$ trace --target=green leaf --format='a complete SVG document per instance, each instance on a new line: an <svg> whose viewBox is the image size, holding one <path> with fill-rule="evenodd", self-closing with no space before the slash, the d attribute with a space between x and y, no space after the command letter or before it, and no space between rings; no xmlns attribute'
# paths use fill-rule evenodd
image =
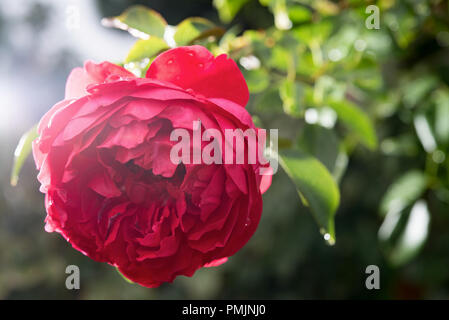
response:
<svg viewBox="0 0 449 320"><path fill-rule="evenodd" d="M134 5L129 8L120 15L116 17L102 19L102 24L108 27L112 27L128 31L133 35L139 37L146 39L150 36L155 36L161 38L163 38L167 24L165 20L158 12L141 5Z"/></svg>
<svg viewBox="0 0 449 320"><path fill-rule="evenodd" d="M437 147L437 143L434 136L429 119L427 117L424 113L419 113L414 116L413 122L417 135L425 151L429 153L435 151Z"/></svg>
<svg viewBox="0 0 449 320"><path fill-rule="evenodd" d="M324 165L314 157L298 150L291 149L289 150L281 150L279 156L279 162L296 186L299 194L305 205L309 206L318 224L329 236L328 240L331 244L335 242L334 217L336 211L339 205L340 195L338 187L331 175Z"/></svg>
<svg viewBox="0 0 449 320"><path fill-rule="evenodd" d="M291 28L292 26L292 22L289 17L288 13L287 2L286 0L259 0L260 4L264 6L268 6L273 14L274 16L274 23L276 28L280 30L287 30Z"/></svg>
<svg viewBox="0 0 449 320"><path fill-rule="evenodd" d="M381 201L380 210L383 215L390 211L398 211L408 206L419 198L426 189L428 180L426 175L420 171L414 170L406 173L397 179L388 189Z"/></svg>
<svg viewBox="0 0 449 320"><path fill-rule="evenodd" d="M408 12L408 10L401 10L394 13L389 12L383 16L383 24L387 25L390 28L391 32L400 48L403 49L407 48L416 37L417 33L413 30L416 30L418 22L415 15L412 11Z"/></svg>
<svg viewBox="0 0 449 320"><path fill-rule="evenodd" d="M269 114L278 114L283 112L282 107L283 103L279 95L279 88L275 86L273 87L268 87L267 89L260 93L260 95L256 97L255 102L255 111L262 113Z"/></svg>
<svg viewBox="0 0 449 320"><path fill-rule="evenodd" d="M14 155L14 162L10 182L12 186L16 186L18 182L19 178L19 174L24 163L26 159L32 151L32 143L38 136L37 129L37 125L36 125L22 136L15 150Z"/></svg>
<svg viewBox="0 0 449 320"><path fill-rule="evenodd" d="M329 106L335 110L338 116L338 119L342 121L350 131L352 131L365 146L372 150L377 149L377 139L375 131L374 126L367 114L351 102L344 100L340 101L332 101L328 102Z"/></svg>
<svg viewBox="0 0 449 320"><path fill-rule="evenodd" d="M301 41L310 44L316 43L320 44L324 42L328 38L332 31L333 27L330 21L325 20L321 20L321 21L314 23L302 25L294 29L294 35Z"/></svg>
<svg viewBox="0 0 449 320"><path fill-rule="evenodd" d="M323 101L344 101L345 94L347 90L346 85L343 83L338 81L334 78L327 75L323 75L316 80L313 93L313 101L314 105L319 106L323 105Z"/></svg>
<svg viewBox="0 0 449 320"><path fill-rule="evenodd" d="M292 27L292 23L288 15L287 6L286 0L272 0L270 6L274 16L275 27L281 30L288 30Z"/></svg>
<svg viewBox="0 0 449 320"><path fill-rule="evenodd" d="M266 32L260 31L251 30L247 30L243 32L243 36L235 39L236 44L235 45L237 48L242 45L238 43L240 42L244 43L249 44L253 54L260 60L262 65L266 65L270 63L269 62L272 56L274 48L277 48L277 46L273 47L267 45L267 39L273 39Z"/></svg>
<svg viewBox="0 0 449 320"><path fill-rule="evenodd" d="M410 80L406 83L404 92L403 101L406 106L411 108L415 106L426 97L426 96L438 83L438 79L433 76L424 76L414 80Z"/></svg>
<svg viewBox="0 0 449 320"><path fill-rule="evenodd" d="M220 48L225 52L229 52L232 46L233 41L236 39L238 34L241 33L242 29L239 25L235 25L226 30L226 31L220 39L218 43Z"/></svg>
<svg viewBox="0 0 449 320"><path fill-rule="evenodd" d="M174 35L174 39L178 46L182 46L192 44L194 41L206 38L210 36L220 37L224 34L225 30L222 28L216 26L215 24L208 20L200 17L194 17L192 18L188 18L184 20L176 27L176 31Z"/></svg>
<svg viewBox="0 0 449 320"><path fill-rule="evenodd" d="M162 51L168 49L169 47L165 41L159 38L155 37L151 37L150 39L146 40L138 40L131 49L125 59L125 63L133 62L136 61L140 61L145 58L151 58L153 57Z"/></svg>
<svg viewBox="0 0 449 320"><path fill-rule="evenodd" d="M288 7L288 15L290 19L293 23L303 23L307 21L310 21L312 17L312 11L307 8L303 6L297 5L293 5Z"/></svg>
<svg viewBox="0 0 449 320"><path fill-rule="evenodd" d="M339 152L339 140L334 131L323 127L319 125L312 125L306 124L300 135L298 143L301 149L318 158L326 167L332 173L334 170Z"/></svg>
<svg viewBox="0 0 449 320"><path fill-rule="evenodd" d="M354 45L355 41L360 37L359 29L354 27L352 24L350 24L339 27L337 32L331 36L325 44L325 48L329 56L329 52L334 49L338 49L342 54L343 56L347 56Z"/></svg>
<svg viewBox="0 0 449 320"><path fill-rule="evenodd" d="M449 120L448 122L449 116L449 92L441 90L436 93L435 104L436 104L435 119L435 134L439 142L443 144L449 144Z"/></svg>
<svg viewBox="0 0 449 320"><path fill-rule="evenodd" d="M415 202L411 209L403 209L398 211L394 210L388 212L379 230L378 236L387 259L392 265L397 266L405 264L418 254L427 239L430 220L430 215L427 204L423 199Z"/></svg>
<svg viewBox="0 0 449 320"><path fill-rule="evenodd" d="M276 46L271 49L270 56L270 60L268 61L268 65L273 68L280 70L286 73L289 69L289 61L291 58L291 52L287 49L283 47L279 46Z"/></svg>
<svg viewBox="0 0 449 320"><path fill-rule="evenodd" d="M213 4L217 10L221 21L228 23L232 21L232 20L242 7L242 6L246 4L249 0L213 0Z"/></svg>
<svg viewBox="0 0 449 320"><path fill-rule="evenodd" d="M250 70L243 69L242 72L244 76L248 86L250 93L258 93L264 91L269 85L269 81L270 81L268 72L264 69L260 68L256 69Z"/></svg>
<svg viewBox="0 0 449 320"><path fill-rule="evenodd" d="M336 15L339 13L339 9L338 5L331 1L327 0L315 0L314 3L314 8L323 16L332 15Z"/></svg>
<svg viewBox="0 0 449 320"><path fill-rule="evenodd" d="M304 90L302 86L298 82L287 79L280 84L279 93L283 103L284 112L289 115L294 116L299 116L304 106Z"/></svg>

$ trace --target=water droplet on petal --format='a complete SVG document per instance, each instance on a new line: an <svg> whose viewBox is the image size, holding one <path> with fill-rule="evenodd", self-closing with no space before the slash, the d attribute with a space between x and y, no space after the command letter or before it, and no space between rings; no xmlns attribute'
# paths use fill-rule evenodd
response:
<svg viewBox="0 0 449 320"><path fill-rule="evenodd" d="M203 63L199 63L198 66L199 68L203 68L204 66L204 64Z"/></svg>
<svg viewBox="0 0 449 320"><path fill-rule="evenodd" d="M194 53L192 52L188 52L188 55L192 57L194 56Z"/></svg>
<svg viewBox="0 0 449 320"><path fill-rule="evenodd" d="M174 62L173 59L169 59L167 62L168 65L172 64Z"/></svg>
<svg viewBox="0 0 449 320"><path fill-rule="evenodd" d="M121 76L117 75L111 75L109 78L110 81L117 81L121 80Z"/></svg>

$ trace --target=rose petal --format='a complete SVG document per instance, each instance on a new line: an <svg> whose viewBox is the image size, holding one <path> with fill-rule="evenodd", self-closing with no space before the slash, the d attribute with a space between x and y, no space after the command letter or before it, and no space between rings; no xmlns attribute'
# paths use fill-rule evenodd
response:
<svg viewBox="0 0 449 320"><path fill-rule="evenodd" d="M216 267L221 265L227 262L228 260L228 259L226 256L225 258L221 258L216 260L214 260L210 262L205 264L203 267Z"/></svg>
<svg viewBox="0 0 449 320"><path fill-rule="evenodd" d="M87 61L84 66L84 68L77 68L73 69L68 78L66 85L65 99L79 98L87 94L86 88L90 85L102 83L104 82L113 75L125 78L132 78L136 77L132 73L121 67L108 62L104 62L97 64L91 61Z"/></svg>
<svg viewBox="0 0 449 320"><path fill-rule="evenodd" d="M155 59L146 73L146 77L166 81L172 83L185 89L191 89L196 93L206 97L227 99L236 103L243 107L247 104L249 97L249 92L245 80L236 63L223 54L215 58L205 47L195 45L195 46L180 47L169 50L161 54Z"/></svg>
<svg viewBox="0 0 449 320"><path fill-rule="evenodd" d="M273 170L270 166L267 173L267 174L261 176L260 187L260 192L263 194L268 190L271 185L272 181Z"/></svg>
<svg viewBox="0 0 449 320"><path fill-rule="evenodd" d="M98 172L91 178L87 186L99 194L107 198L109 198L116 197L121 195L121 192L107 173L102 172Z"/></svg>

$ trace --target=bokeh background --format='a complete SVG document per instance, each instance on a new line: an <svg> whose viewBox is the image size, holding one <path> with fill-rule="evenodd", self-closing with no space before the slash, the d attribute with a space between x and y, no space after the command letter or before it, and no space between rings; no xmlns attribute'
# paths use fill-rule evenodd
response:
<svg viewBox="0 0 449 320"><path fill-rule="evenodd" d="M237 25L239 34L246 30L273 30L275 23L273 14L277 9L267 0L236 1L240 10L216 11L220 4L233 2L200 0L150 0L146 1L104 0L73 0L69 1L31 0L2 1L0 6L0 299L351 299L449 299L449 162L446 158L449 122L449 9L446 1L394 1L288 1L290 22L295 30L325 19L331 23L328 33L312 29L310 39L320 39L322 53L331 66L325 71L331 92L342 83L355 88L356 99L374 124L379 144L374 150L345 141L349 156L340 180L341 204L336 215L336 245L330 246L324 240L312 216L302 204L292 183L282 169L275 175L272 186L264 196L264 212L257 232L246 246L221 267L200 270L191 278L179 277L173 283L150 289L127 283L111 266L93 261L76 251L57 234L44 232L45 212L33 162L30 157L24 165L18 186L12 187L9 183L14 151L22 133L31 128L52 105L63 98L66 77L72 68L82 65L84 60L121 62L135 41L127 32L105 28L99 23L102 17L118 15L132 4L144 4L160 12L172 26L189 16L204 17L225 28ZM428 229L418 225L408 225L410 210L405 210L399 226L394 226L398 237L405 227L420 233L421 243L402 260L393 239L382 239L378 231L385 222L380 207L388 187L410 169L426 174L430 180L419 196L427 202L430 223ZM300 110L290 109L284 94L275 92L265 78L274 70L266 70L250 78L258 95L251 98L250 111L259 116L266 128L280 128L280 134L299 128L299 137L307 125L320 125L303 117L307 98L298 103ZM281 62L274 66L282 70L282 61L297 55L297 64L313 70L314 58L291 51L288 40L286 45L269 48L268 55L274 54ZM65 287L65 267L73 263L81 269L81 289L69 291ZM378 4L381 8L380 29L367 31L364 22L367 16L365 9L368 4ZM367 290L365 268L373 264L380 267L380 290ZM404 181L405 194L420 181L417 177ZM74 10L79 13L79 26L69 22ZM329 139L316 142L327 146ZM358 60L356 67L347 63Z"/></svg>

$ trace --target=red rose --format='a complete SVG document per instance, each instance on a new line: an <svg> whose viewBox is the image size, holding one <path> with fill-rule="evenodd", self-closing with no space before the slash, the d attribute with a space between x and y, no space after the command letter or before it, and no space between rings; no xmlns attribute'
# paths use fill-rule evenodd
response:
<svg viewBox="0 0 449 320"><path fill-rule="evenodd" d="M151 65L145 78L138 78L121 67L105 62L98 64L87 62L83 68L74 69L67 80L66 99L57 104L41 118L38 130L40 137L33 143L33 151L47 211L46 230L59 232L76 249L97 261L106 262L116 267L130 280L149 287L155 287L180 275L191 276L199 267L219 265L240 249L254 233L259 222L262 209L261 192L269 187L271 177L258 174L261 163L251 164L176 164L170 161L170 150L176 142L170 140L170 132L178 127L192 130L192 121L201 120L202 129L213 128L220 130L255 128L250 116L244 108L248 99L248 90L244 79L234 61L222 55L215 58L208 50L200 46L174 48L158 56Z"/></svg>

